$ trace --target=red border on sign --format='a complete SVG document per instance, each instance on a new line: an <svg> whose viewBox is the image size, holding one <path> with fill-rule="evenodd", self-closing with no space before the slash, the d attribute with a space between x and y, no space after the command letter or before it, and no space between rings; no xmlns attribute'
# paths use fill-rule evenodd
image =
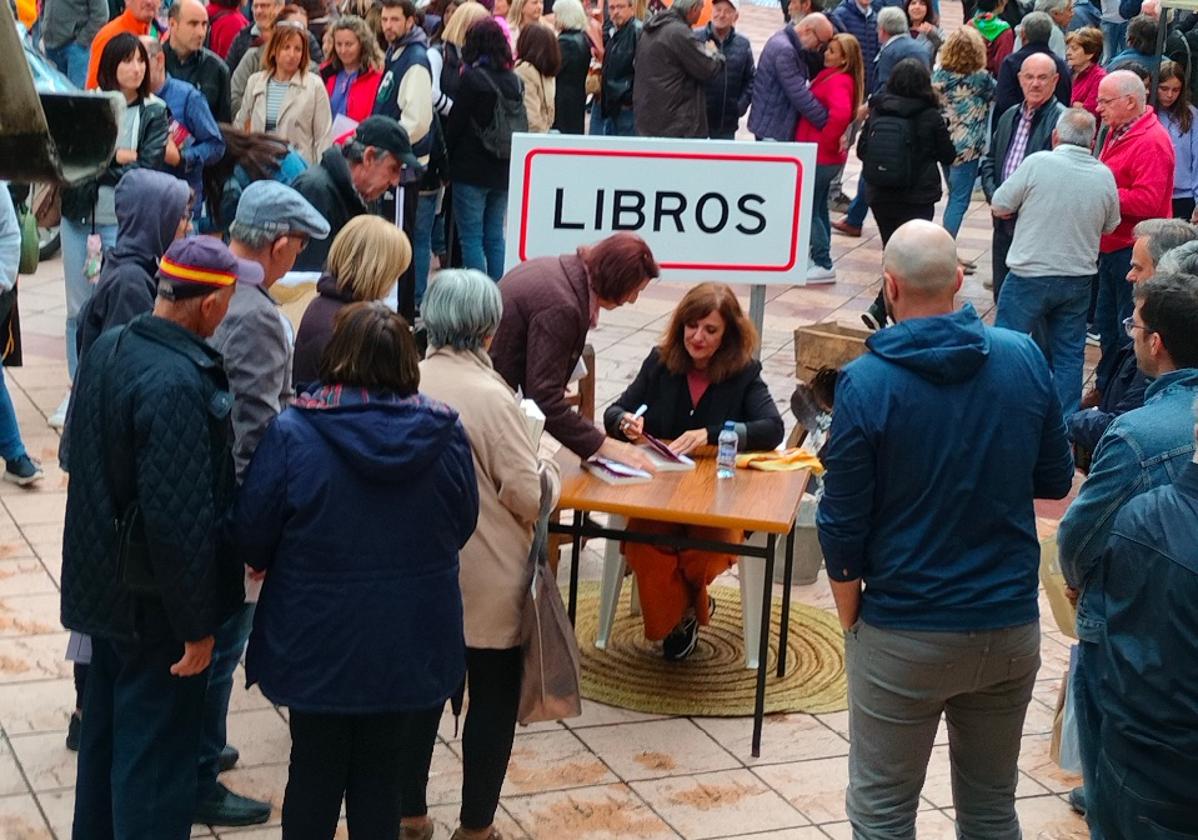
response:
<svg viewBox="0 0 1198 840"><path fill-rule="evenodd" d="M775 272L788 272L796 265L801 206L803 168L802 161L795 157L725 154L634 151L542 148L530 150L525 159L524 167L523 190L518 248L521 262L529 259L527 252L527 239L530 192L531 169L534 158L541 155L592 157L671 159L722 161L737 161L749 163L773 163L794 164L796 169L794 210L789 262L781 266L774 265L683 263L660 262L660 267L664 269Z"/></svg>

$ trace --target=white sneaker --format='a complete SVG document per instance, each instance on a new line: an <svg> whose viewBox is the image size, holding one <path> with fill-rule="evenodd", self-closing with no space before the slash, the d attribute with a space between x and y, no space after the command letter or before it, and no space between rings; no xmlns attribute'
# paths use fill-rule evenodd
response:
<svg viewBox="0 0 1198 840"><path fill-rule="evenodd" d="M47 420L48 426L57 430L61 430L65 425L66 417L70 399L70 393L69 391L52 415Z"/></svg>
<svg viewBox="0 0 1198 840"><path fill-rule="evenodd" d="M806 276L806 283L809 285L818 285L836 283L836 272L834 267L825 268L813 265L808 268Z"/></svg>

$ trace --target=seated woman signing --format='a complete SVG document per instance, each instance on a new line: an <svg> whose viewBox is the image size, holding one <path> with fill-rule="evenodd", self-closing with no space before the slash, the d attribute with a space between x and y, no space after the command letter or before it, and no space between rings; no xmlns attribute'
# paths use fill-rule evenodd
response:
<svg viewBox="0 0 1198 840"><path fill-rule="evenodd" d="M725 421L734 421L741 450L774 450L784 437L783 422L761 374L761 365L752 356L759 337L727 285L706 283L692 288L678 305L660 344L651 351L635 380L604 414L608 435L636 443L644 433L669 440L672 451L683 455L703 445L715 445ZM663 655L670 660L683 659L694 650L699 625L707 625L715 604L707 595L707 585L731 566L735 558L731 554L626 543L626 560L636 575L647 639L663 641ZM631 531L670 533L724 542L740 542L744 537L740 531L634 520L628 526ZM641 417L634 414L641 405L648 406Z"/></svg>

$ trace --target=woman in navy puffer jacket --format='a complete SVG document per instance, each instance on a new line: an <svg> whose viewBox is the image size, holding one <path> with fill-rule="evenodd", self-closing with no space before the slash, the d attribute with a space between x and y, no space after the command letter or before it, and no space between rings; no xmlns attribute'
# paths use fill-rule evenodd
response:
<svg viewBox="0 0 1198 840"><path fill-rule="evenodd" d="M247 677L274 703L289 707L292 750L282 817L284 836L333 838L344 795L350 825L367 837L395 837L399 835L401 761L433 746L412 743L413 722L437 714L464 679L465 651L457 553L475 530L479 501L470 445L454 410L419 395L418 354L406 321L378 301L345 307L321 362L321 388L301 397L272 424L248 468L235 511L235 539L246 565L266 574L247 654Z"/></svg>

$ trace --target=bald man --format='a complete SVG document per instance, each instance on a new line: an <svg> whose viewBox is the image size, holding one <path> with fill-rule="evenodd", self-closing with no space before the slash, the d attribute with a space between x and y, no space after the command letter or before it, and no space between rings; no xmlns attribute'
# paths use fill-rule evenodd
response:
<svg viewBox="0 0 1198 840"><path fill-rule="evenodd" d="M1129 70L1110 72L1100 83L1097 98L1099 115L1109 128L1099 158L1112 171L1119 193L1120 225L1100 241L1098 269L1098 297L1094 315L1094 329L1099 333L1102 355L1096 374L1096 387L1101 392L1105 389L1118 367L1119 348L1131 342L1122 328L1122 320L1132 314L1132 285L1126 280L1131 264L1135 225L1150 218L1171 218L1175 152L1168 133L1146 101L1147 93L1141 80Z"/></svg>
<svg viewBox="0 0 1198 840"><path fill-rule="evenodd" d="M1066 105L1054 97L1059 73L1052 56L1036 52L1023 60L1018 78L1023 100L1018 104L1010 106L998 119L989 148L979 167L984 196L989 203L998 187L1013 174L1026 157L1040 151L1051 150L1053 132L1059 119L1065 113ZM992 259L992 289L994 300L998 300L1008 269L1006 258L1014 237L1015 217L993 218Z"/></svg>
<svg viewBox="0 0 1198 840"><path fill-rule="evenodd" d="M230 74L227 66L216 54L203 46L208 31L209 21L205 5L198 0L178 0L170 6L168 17L169 37L165 45L166 69L170 76L194 87L202 93L217 121L227 123L231 121Z"/></svg>
<svg viewBox="0 0 1198 840"><path fill-rule="evenodd" d="M1011 840L1021 837L1014 802L1022 726L1039 665L1038 569L1040 553L1032 499L1065 497L1071 487L1073 465L1052 378L1043 356L1028 336L986 326L970 304L958 309L954 301L963 279L952 237L938 225L919 219L898 228L884 254L884 293L895 326L874 333L866 342L871 351L843 368L836 388L834 419L822 460L828 472L816 523L845 639L850 715L848 814L857 840L912 837L926 770L941 715L947 717L956 816L960 837Z"/></svg>
<svg viewBox="0 0 1198 840"><path fill-rule="evenodd" d="M801 117L821 129L827 122L827 109L812 94L809 87L811 73L809 62L818 59L822 63L821 53L835 33L831 21L821 13L806 14L797 24L785 26L768 40L761 53L753 85L751 106L747 126L758 140L793 141L797 120Z"/></svg>

